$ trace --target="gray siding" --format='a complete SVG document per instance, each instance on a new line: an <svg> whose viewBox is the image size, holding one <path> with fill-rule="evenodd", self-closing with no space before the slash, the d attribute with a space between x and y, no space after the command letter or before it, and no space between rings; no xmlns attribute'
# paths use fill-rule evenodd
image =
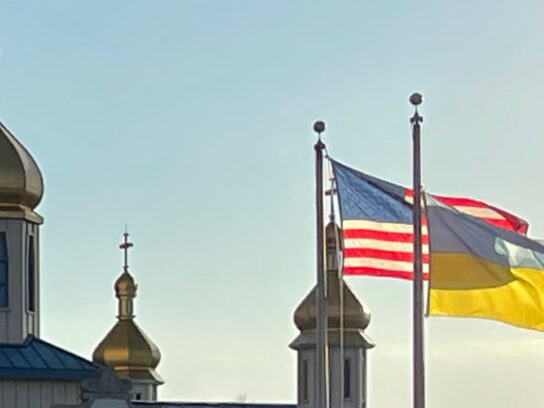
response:
<svg viewBox="0 0 544 408"><path fill-rule="evenodd" d="M0 408L49 408L53 405L60 404L78 404L81 402L80 397L80 382L54 381L29 381L7 380L0 380Z"/></svg>

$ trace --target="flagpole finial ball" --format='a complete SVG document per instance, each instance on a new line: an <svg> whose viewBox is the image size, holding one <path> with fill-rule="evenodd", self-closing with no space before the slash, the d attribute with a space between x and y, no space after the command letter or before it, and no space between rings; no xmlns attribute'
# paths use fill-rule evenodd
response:
<svg viewBox="0 0 544 408"><path fill-rule="evenodd" d="M423 100L422 95L418 93L413 93L410 97L410 102L412 105L417 106L421 104Z"/></svg>
<svg viewBox="0 0 544 408"><path fill-rule="evenodd" d="M316 133L320 134L324 132L325 130L325 123L322 121L316 121L313 126L313 129Z"/></svg>

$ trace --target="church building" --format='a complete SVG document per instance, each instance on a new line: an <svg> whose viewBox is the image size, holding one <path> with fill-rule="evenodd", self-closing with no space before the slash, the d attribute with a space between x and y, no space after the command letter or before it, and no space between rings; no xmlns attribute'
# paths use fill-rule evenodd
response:
<svg viewBox="0 0 544 408"><path fill-rule="evenodd" d="M46 341L40 337L40 239L39 230L44 220L36 211L44 192L43 178L33 156L0 121L0 408L123 408L136 407L201 408L205 407L228 408L313 408L317 389L317 382L313 375L316 358L315 332L316 328L315 287L302 301L295 311L294 322L300 333L289 346L297 352L297 404L217 403L196 402L190 403L158 402L158 387L165 382L156 371L161 358L159 349L135 322L134 308L137 286L128 266L128 249L133 246L126 231L120 248L124 251L125 259L121 274L114 283L114 291L118 301L117 321L93 352L91 361ZM340 276L337 261L340 249L336 238L340 228L332 220L326 228L328 294L326 299L327 309L330 370L330 408L367 408L367 350L375 346L364 332L370 321L370 312L359 301Z"/></svg>

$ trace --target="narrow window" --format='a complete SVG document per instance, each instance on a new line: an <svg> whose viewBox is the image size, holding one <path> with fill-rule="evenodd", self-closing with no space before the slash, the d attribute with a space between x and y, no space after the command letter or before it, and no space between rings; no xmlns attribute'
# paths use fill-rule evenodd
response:
<svg viewBox="0 0 544 408"><path fill-rule="evenodd" d="M28 291L27 295L28 305L28 310L34 312L35 310L35 264L34 241L33 236L29 236L28 239L27 276L27 287Z"/></svg>
<svg viewBox="0 0 544 408"><path fill-rule="evenodd" d="M304 359L303 361L302 359L301 378L301 393L302 401L307 402L308 400L308 360Z"/></svg>
<svg viewBox="0 0 544 408"><path fill-rule="evenodd" d="M366 353L364 349L363 351L363 357L361 361L362 384L362 396L363 408L366 407L366 357Z"/></svg>
<svg viewBox="0 0 544 408"><path fill-rule="evenodd" d="M0 232L0 308L4 308L8 307L8 262L7 253L6 236L5 232Z"/></svg>
<svg viewBox="0 0 544 408"><path fill-rule="evenodd" d="M350 359L345 359L344 362L344 399L350 399L351 397L351 370Z"/></svg>

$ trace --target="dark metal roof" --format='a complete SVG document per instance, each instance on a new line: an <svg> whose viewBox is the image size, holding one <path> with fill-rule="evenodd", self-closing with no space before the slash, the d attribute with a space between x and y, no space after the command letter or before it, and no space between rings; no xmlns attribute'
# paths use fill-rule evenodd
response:
<svg viewBox="0 0 544 408"><path fill-rule="evenodd" d="M95 374L99 366L74 354L44 341L33 336L28 336L23 343L0 343L0 379L42 379L77 381L91 377Z"/></svg>
<svg viewBox="0 0 544 408"><path fill-rule="evenodd" d="M296 408L296 404L256 403L212 403L190 402L186 403L180 402L139 402L133 401L132 403L137 406L161 408Z"/></svg>

